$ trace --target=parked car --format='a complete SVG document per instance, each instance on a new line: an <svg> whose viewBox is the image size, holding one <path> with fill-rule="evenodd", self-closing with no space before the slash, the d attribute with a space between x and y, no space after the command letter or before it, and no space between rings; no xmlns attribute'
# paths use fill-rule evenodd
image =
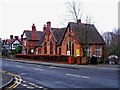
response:
<svg viewBox="0 0 120 90"><path fill-rule="evenodd" d="M108 63L111 64L118 64L119 58L118 60L118 56L114 55L110 55L108 58Z"/></svg>

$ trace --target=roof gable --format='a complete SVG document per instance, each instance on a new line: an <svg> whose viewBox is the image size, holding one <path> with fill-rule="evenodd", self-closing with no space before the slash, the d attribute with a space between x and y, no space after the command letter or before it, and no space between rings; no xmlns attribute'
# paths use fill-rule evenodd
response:
<svg viewBox="0 0 120 90"><path fill-rule="evenodd" d="M32 40L32 31L28 30L24 30L22 38L27 38L28 40ZM42 37L40 36L45 32L40 31L36 31L36 40L38 40Z"/></svg>
<svg viewBox="0 0 120 90"><path fill-rule="evenodd" d="M57 45L60 45L61 44L65 34L66 30L66 28L51 28L51 30L57 42Z"/></svg>
<svg viewBox="0 0 120 90"><path fill-rule="evenodd" d="M21 40L19 39L15 39L10 43L13 44L21 44Z"/></svg>
<svg viewBox="0 0 120 90"><path fill-rule="evenodd" d="M75 33L76 35L77 40L81 43L84 44L86 42L90 44L105 44L105 43L102 37L97 30L93 24L88 24L78 23L80 24L73 22L69 22L68 26L70 26Z"/></svg>

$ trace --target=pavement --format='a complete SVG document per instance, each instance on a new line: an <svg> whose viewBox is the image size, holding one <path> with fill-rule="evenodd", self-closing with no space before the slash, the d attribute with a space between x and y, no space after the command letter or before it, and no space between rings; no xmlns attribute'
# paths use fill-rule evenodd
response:
<svg viewBox="0 0 120 90"><path fill-rule="evenodd" d="M35 61L31 60L27 60L25 59L23 60L19 59L21 60L17 59L7 59L5 60L10 60L11 61L25 63L34 64L46 66L51 66L64 68L77 69L81 69L81 67L84 68L88 68L97 69L101 69L114 70L120 70L120 68L117 67L120 65L114 65L104 64L90 65L92 64L84 65L70 64L57 63L51 62L45 62L37 61L33 60Z"/></svg>
<svg viewBox="0 0 120 90"><path fill-rule="evenodd" d="M3 71L0 70L0 83L1 81L0 87L1 89L5 87L12 82L13 79L12 76L11 76Z"/></svg>

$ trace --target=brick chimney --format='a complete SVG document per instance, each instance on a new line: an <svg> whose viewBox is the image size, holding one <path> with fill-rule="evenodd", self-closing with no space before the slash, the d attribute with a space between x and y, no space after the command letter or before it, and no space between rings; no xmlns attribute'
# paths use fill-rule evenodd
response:
<svg viewBox="0 0 120 90"><path fill-rule="evenodd" d="M32 40L36 40L36 27L34 23L32 26L32 34L31 37L32 35Z"/></svg>
<svg viewBox="0 0 120 90"><path fill-rule="evenodd" d="M18 39L19 37L20 36L15 36L15 39Z"/></svg>
<svg viewBox="0 0 120 90"><path fill-rule="evenodd" d="M13 35L10 35L10 39L13 39Z"/></svg>
<svg viewBox="0 0 120 90"><path fill-rule="evenodd" d="M51 26L51 22L49 20L47 23L47 29L46 33L49 35L50 34Z"/></svg>
<svg viewBox="0 0 120 90"><path fill-rule="evenodd" d="M43 30L45 32L47 28L45 24L44 23Z"/></svg>
<svg viewBox="0 0 120 90"><path fill-rule="evenodd" d="M78 19L77 22L79 25L81 23L81 19Z"/></svg>

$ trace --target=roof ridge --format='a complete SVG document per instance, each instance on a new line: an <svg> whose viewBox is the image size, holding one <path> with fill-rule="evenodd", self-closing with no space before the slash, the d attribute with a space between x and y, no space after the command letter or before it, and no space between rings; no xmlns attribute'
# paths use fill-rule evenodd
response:
<svg viewBox="0 0 120 90"><path fill-rule="evenodd" d="M25 30L23 31L27 31L31 32L31 30Z"/></svg>

